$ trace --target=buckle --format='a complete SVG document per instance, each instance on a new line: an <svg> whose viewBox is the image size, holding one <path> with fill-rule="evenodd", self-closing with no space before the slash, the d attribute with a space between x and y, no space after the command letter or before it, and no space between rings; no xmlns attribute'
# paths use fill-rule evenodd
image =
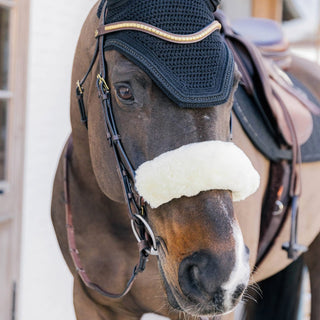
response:
<svg viewBox="0 0 320 320"><path fill-rule="evenodd" d="M150 249L145 249L146 252L151 255L158 255L158 251L157 249L155 236L150 226L146 220L140 215L139 214L135 214L134 217L141 221L146 230L146 232L150 238L151 242L150 245ZM134 234L138 243L145 241L145 239L143 239L140 237L135 225L136 221L132 219L131 222L131 226Z"/></svg>
<svg viewBox="0 0 320 320"><path fill-rule="evenodd" d="M77 87L77 89L80 95L83 95L84 90L83 89L83 88L80 83L80 81L79 79L76 83Z"/></svg>
<svg viewBox="0 0 320 320"><path fill-rule="evenodd" d="M97 76L98 83L100 87L102 84L102 88L104 92L109 92L109 88L104 78L99 74Z"/></svg>

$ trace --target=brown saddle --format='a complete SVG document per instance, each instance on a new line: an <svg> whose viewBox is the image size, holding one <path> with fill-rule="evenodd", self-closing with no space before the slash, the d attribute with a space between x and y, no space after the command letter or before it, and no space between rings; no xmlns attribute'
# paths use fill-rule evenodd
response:
<svg viewBox="0 0 320 320"><path fill-rule="evenodd" d="M307 141L311 135L313 128L312 114L320 114L320 109L311 102L302 91L294 86L290 79L283 70L289 68L292 60L289 48L289 44L284 35L279 24L271 20L266 19L250 18L236 21L234 25L230 25L219 11L217 17L223 27L223 31L227 42L234 55L235 60L242 75L242 84L250 95L255 95L261 102L264 108L268 108L268 113L273 120L274 126L279 135L287 145L291 146L294 144L301 145Z"/></svg>

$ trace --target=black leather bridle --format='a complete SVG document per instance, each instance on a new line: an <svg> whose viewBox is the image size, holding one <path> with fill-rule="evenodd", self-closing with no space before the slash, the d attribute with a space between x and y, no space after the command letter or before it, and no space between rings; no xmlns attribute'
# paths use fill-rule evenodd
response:
<svg viewBox="0 0 320 320"><path fill-rule="evenodd" d="M127 294L131 288L134 280L138 274L144 271L149 254L157 255L157 249L156 240L153 232L147 221L147 214L146 207L142 198L134 189L135 171L127 156L121 141L121 138L117 129L112 107L110 90L106 80L107 78L107 66L104 55L104 44L105 34L100 35L96 35L97 41L96 49L88 70L82 80L77 82L76 94L78 101L81 118L81 122L88 128L87 117L83 97L84 91L83 86L97 59L99 59L99 72L96 83L98 94L102 107L106 125L106 132L108 141L113 150L119 175L128 209L128 214L130 219L133 232L138 242L139 254L139 261L133 270L132 275L122 293L116 294L106 291L96 284L91 281L82 265L76 245L72 217L72 213L69 194L68 164L71 159L72 149L72 140L70 139L65 153L64 170L65 182L64 187L66 207L66 223L67 229L69 250L78 274L86 285L90 288L109 298L120 298ZM100 20L100 26L106 25L107 1L106 1L103 8Z"/></svg>

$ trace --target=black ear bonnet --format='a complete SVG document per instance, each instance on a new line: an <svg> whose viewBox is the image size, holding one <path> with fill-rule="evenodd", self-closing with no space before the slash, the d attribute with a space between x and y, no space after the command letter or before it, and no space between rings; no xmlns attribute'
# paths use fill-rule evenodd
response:
<svg viewBox="0 0 320 320"><path fill-rule="evenodd" d="M208 107L222 104L226 102L230 95L234 79L234 63L232 55L218 30L201 41L190 44L180 44L172 43L138 31L126 30L107 34L105 41L105 50L117 50L145 71L167 96L182 107ZM109 0L106 21L110 23L132 20L146 23L175 34L191 34L199 31L215 20L213 13L220 1L208 0ZM97 14L100 15L104 0L100 4Z"/></svg>

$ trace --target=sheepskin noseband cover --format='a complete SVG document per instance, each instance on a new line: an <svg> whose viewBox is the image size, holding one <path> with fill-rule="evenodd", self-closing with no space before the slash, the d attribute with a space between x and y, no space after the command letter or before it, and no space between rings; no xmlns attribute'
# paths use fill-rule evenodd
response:
<svg viewBox="0 0 320 320"><path fill-rule="evenodd" d="M239 201L244 199L256 191L260 183L260 179L259 175L244 152L234 144L230 142L214 141L201 142L185 145L177 149L164 153L152 160L144 163L136 170L136 181L135 185L138 192L152 208L156 208L163 204L168 202L173 199L185 196L191 197L196 195L202 191L215 190L228 190L232 191L233 201Z"/></svg>

